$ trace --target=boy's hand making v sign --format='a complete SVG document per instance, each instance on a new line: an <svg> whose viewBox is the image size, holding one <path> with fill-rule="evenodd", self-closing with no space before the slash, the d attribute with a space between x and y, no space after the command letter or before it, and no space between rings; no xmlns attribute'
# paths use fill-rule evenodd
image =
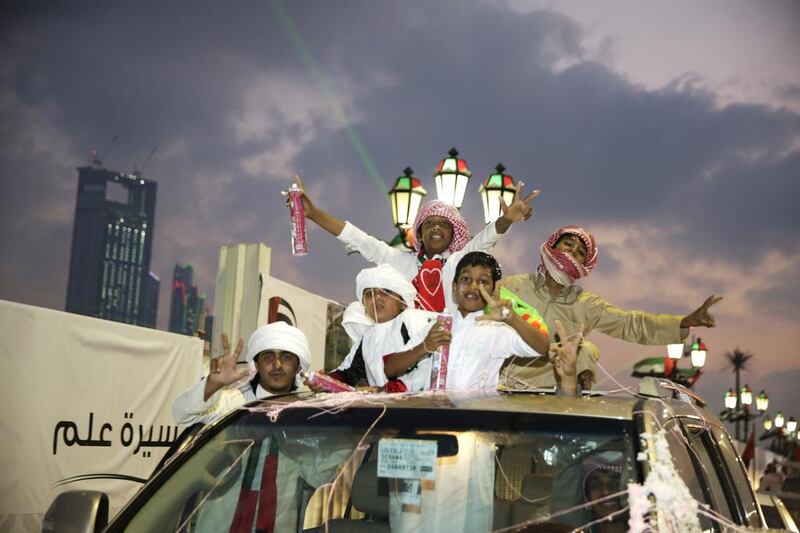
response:
<svg viewBox="0 0 800 533"><path fill-rule="evenodd" d="M499 286L495 285L495 290L494 295L490 295L486 288L481 285L478 287L482 297L489 307L488 313L481 316L476 319L478 321L488 320L504 322L513 328L528 345L540 354L547 354L549 350L549 341L540 331L524 320L519 315L513 311L513 303L509 300L503 300L499 298Z"/></svg>
<svg viewBox="0 0 800 533"><path fill-rule="evenodd" d="M567 336L566 331L561 321L556 320L555 323L560 341L552 345L554 354L552 360L555 370L560 382L560 387L565 395L578 396L577 379L577 348L581 339L581 335L577 334L570 337Z"/></svg>

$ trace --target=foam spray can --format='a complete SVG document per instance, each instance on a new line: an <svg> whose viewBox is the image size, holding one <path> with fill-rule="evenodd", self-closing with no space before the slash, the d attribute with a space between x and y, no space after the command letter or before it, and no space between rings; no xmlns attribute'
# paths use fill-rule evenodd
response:
<svg viewBox="0 0 800 533"><path fill-rule="evenodd" d="M284 192L288 197L288 206L290 211L292 230L291 236L292 250L293 255L299 255L297 256L307 255L308 251L308 244L306 232L305 217L304 209L302 199L302 191L295 182L288 190Z"/></svg>
<svg viewBox="0 0 800 533"><path fill-rule="evenodd" d="M449 345L442 345L431 356L431 375L430 390L442 390L446 389L449 355ZM452 315L444 313L437 316L437 320L441 322L444 330L448 332L452 332L452 327L453 319Z"/></svg>
<svg viewBox="0 0 800 533"><path fill-rule="evenodd" d="M307 372L300 372L301 376L312 386L321 388L325 392L351 392L356 390L354 387L335 379L323 373L312 371Z"/></svg>

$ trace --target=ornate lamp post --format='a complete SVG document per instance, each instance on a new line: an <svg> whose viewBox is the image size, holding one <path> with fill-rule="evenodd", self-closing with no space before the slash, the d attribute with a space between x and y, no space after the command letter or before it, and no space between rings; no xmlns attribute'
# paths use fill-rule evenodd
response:
<svg viewBox="0 0 800 533"><path fill-rule="evenodd" d="M388 192L389 199L392 209L392 215L393 223L401 232L406 229L412 226L415 219L421 203L427 193L417 178L413 176L413 170L409 167L405 168L402 175L398 177L393 188Z"/></svg>
<svg viewBox="0 0 800 533"><path fill-rule="evenodd" d="M770 448L774 452L791 457L798 444L797 422L793 416L786 420L781 412L778 412L773 419L765 418L764 425L765 432L759 437L759 440L773 439Z"/></svg>
<svg viewBox="0 0 800 533"><path fill-rule="evenodd" d="M749 432L749 425L750 421L757 416L763 414L763 410L759 410L759 415L752 414L748 411L753 402L752 390L750 389L749 385L745 384L740 393L741 403L744 407L742 414L745 422L744 429L744 435L745 439L748 438Z"/></svg>
<svg viewBox="0 0 800 533"><path fill-rule="evenodd" d="M699 339L692 338L691 344L675 344L667 345L667 357L665 360L665 374L673 381L689 387L692 387L701 374L706 360L707 352L706 346ZM689 357L694 370L688 369L678 369L678 362L684 357Z"/></svg>
<svg viewBox="0 0 800 533"><path fill-rule="evenodd" d="M735 386L734 390L737 394L737 404L734 409L724 412L722 416L732 422L735 422L735 438L740 439L740 423L741 417L739 416L742 411L741 395L738 395L740 391L740 372L746 369L747 361L753 357L752 354L742 351L737 348L733 351L725 354L732 372L735 374Z"/></svg>
<svg viewBox="0 0 800 533"><path fill-rule="evenodd" d="M468 168L466 162L462 159L458 159L458 152L455 148L451 148L448 157L440 161L433 174L436 185L438 199L456 207L460 210L467 185L472 173Z"/></svg>
<svg viewBox="0 0 800 533"><path fill-rule="evenodd" d="M724 404L726 408L732 410L736 408L737 404L737 399L736 394L732 388L728 389L725 395Z"/></svg>
<svg viewBox="0 0 800 533"><path fill-rule="evenodd" d="M753 400L752 395L752 391L749 386L750 385L745 384L745 386L741 388L740 394L741 400L741 404L747 406L751 405Z"/></svg>
<svg viewBox="0 0 800 533"><path fill-rule="evenodd" d="M769 398L763 388L756 399L756 404L758 412L763 412L767 410L769 402Z"/></svg>
<svg viewBox="0 0 800 533"><path fill-rule="evenodd" d="M684 344L680 343L681 344L673 344L667 345L667 350L669 359L675 360L677 361L683 357L684 349Z"/></svg>
<svg viewBox="0 0 800 533"><path fill-rule="evenodd" d="M726 392L724 401L726 409L720 415L722 419L736 423L736 432L735 437L739 440L746 439L749 434L749 422L764 414L768 407L769 403L769 398L763 389L756 399L756 407L757 413L751 413L750 408L753 403L753 395L750 386L746 384L739 391L738 396L734 389L730 389ZM740 435L739 426L740 421L744 421L744 436ZM768 431L772 426L772 422L770 419L769 424L770 428L767 428L767 422L765 421L764 426Z"/></svg>
<svg viewBox="0 0 800 533"><path fill-rule="evenodd" d="M504 174L505 168L502 164L498 164L495 169L494 173L489 175L482 183L479 188L483 204L485 223L491 223L501 216L501 201L508 205L512 203L516 194L516 186L512 176Z"/></svg>
<svg viewBox="0 0 800 533"><path fill-rule="evenodd" d="M702 368L705 363L707 355L707 350L705 345L699 337L692 345L690 354L691 358L692 366L695 368Z"/></svg>
<svg viewBox="0 0 800 533"><path fill-rule="evenodd" d="M705 363L707 351L705 346L702 342L702 351L699 344L700 340L693 337L691 344L678 343L667 345L667 357L661 357L644 359L635 364L631 375L635 377L655 376L665 378L684 386L691 388L702 373L702 368ZM691 357L692 368L678 368L678 362L685 357ZM703 352L696 354L693 352Z"/></svg>
<svg viewBox="0 0 800 533"><path fill-rule="evenodd" d="M407 166L402 175L397 178L393 187L388 193L392 214L393 224L399 232L388 244L393 247L406 251L413 250L413 232L412 227L422 200L427 193L417 178L413 176L413 170Z"/></svg>

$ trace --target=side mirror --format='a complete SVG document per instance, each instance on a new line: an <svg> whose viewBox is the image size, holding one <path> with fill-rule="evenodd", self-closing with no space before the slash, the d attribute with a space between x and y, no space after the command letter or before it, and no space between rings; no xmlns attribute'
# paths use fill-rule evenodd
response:
<svg viewBox="0 0 800 533"><path fill-rule="evenodd" d="M104 492L94 491L68 491L58 495L53 501L47 511L42 522L42 532L77 533L92 533L99 532L107 525L109 516L109 502L108 497Z"/></svg>

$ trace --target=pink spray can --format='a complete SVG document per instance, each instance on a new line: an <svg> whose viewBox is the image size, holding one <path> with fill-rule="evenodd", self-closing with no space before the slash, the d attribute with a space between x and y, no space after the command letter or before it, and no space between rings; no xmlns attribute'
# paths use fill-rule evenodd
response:
<svg viewBox="0 0 800 533"><path fill-rule="evenodd" d="M305 222L305 216L302 198L302 191L297 184L293 184L284 194L288 195L288 205L290 212L292 229L291 238L293 255L299 255L297 256L307 255L308 251L308 245Z"/></svg>
<svg viewBox="0 0 800 533"><path fill-rule="evenodd" d="M310 371L308 372L301 372L301 376L312 386L322 388L323 391L328 392L351 392L356 390L354 387L335 379L323 373L314 371Z"/></svg>
<svg viewBox="0 0 800 533"><path fill-rule="evenodd" d="M438 350L431 355L431 375L430 390L446 390L447 377L449 357L449 345L439 346ZM452 331L453 316L447 314L440 314L436 319L442 321L444 330L448 332Z"/></svg>

